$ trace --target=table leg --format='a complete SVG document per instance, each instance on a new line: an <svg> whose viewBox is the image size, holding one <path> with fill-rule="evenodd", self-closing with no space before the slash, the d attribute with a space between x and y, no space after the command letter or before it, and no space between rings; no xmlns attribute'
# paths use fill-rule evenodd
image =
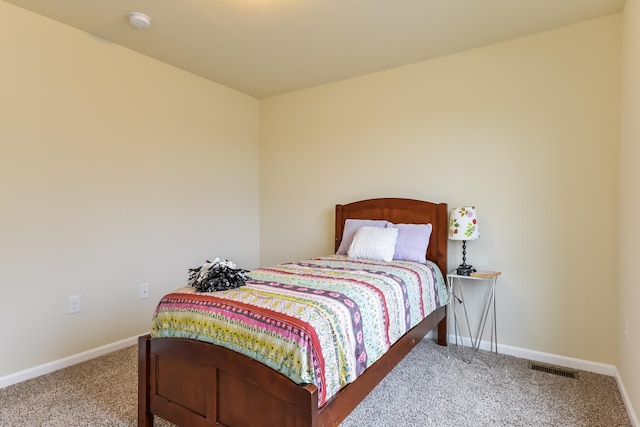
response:
<svg viewBox="0 0 640 427"><path fill-rule="evenodd" d="M484 330L488 316L491 311L491 305L495 294L494 290L495 278L493 278L490 284L488 289L484 307L482 313L478 327L478 332L474 346L474 350L479 350L481 340ZM494 330L492 321L491 329L491 333L492 337L491 346L493 345L493 334Z"/></svg>
<svg viewBox="0 0 640 427"><path fill-rule="evenodd" d="M473 348L475 344L474 342L473 333L472 335L468 314L466 307L465 300L463 292L463 288L461 284L459 278L457 282L459 293L460 291L460 296L462 301L461 303L463 307L470 342L471 348ZM461 335L461 341L462 345L464 345L463 341Z"/></svg>
<svg viewBox="0 0 640 427"><path fill-rule="evenodd" d="M496 287L497 277L493 279L493 332L493 336L495 339L496 354L498 353L497 342L498 344L497 333L497 327L496 306Z"/></svg>

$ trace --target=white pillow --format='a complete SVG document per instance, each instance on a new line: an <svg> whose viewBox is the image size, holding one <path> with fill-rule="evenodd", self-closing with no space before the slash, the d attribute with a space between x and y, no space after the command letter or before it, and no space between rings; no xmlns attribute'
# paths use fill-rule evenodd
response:
<svg viewBox="0 0 640 427"><path fill-rule="evenodd" d="M387 224L387 220L374 220L352 219L348 219L345 221L341 243L335 254L346 255L348 252L348 250L353 240L353 237L359 228L366 226L375 227L379 227L384 228Z"/></svg>
<svg viewBox="0 0 640 427"><path fill-rule="evenodd" d="M398 235L398 228L392 228L368 227L366 226L358 229L353 238L351 245L348 250L348 257L358 259L369 259L390 262L393 258L396 242Z"/></svg>

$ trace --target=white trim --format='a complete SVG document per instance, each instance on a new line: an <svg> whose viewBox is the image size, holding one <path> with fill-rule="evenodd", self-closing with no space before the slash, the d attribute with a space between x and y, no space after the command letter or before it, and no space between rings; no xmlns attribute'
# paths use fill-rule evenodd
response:
<svg viewBox="0 0 640 427"><path fill-rule="evenodd" d="M138 340L138 335L128 338L96 348L40 365L21 371L1 377L0 378L0 389L43 375L107 354L136 344Z"/></svg>
<svg viewBox="0 0 640 427"><path fill-rule="evenodd" d="M622 380L616 367L615 372L615 378L623 401L633 427L640 427L640 423L636 415L630 399L625 388Z"/></svg>
<svg viewBox="0 0 640 427"><path fill-rule="evenodd" d="M616 376L616 367L612 365L595 362L542 352L506 345L498 344L498 352L523 359L564 367L610 376ZM484 340L480 342L480 349L489 351L491 343ZM456 336L452 334L449 337L449 342L455 342ZM466 346L469 341L469 337L462 337L463 341Z"/></svg>
<svg viewBox="0 0 640 427"><path fill-rule="evenodd" d="M516 347L505 345L498 345L498 352L509 355L521 358L544 363L601 374L609 376L615 376L617 368L613 365L573 358ZM486 341L481 341L480 349L489 350L491 344Z"/></svg>

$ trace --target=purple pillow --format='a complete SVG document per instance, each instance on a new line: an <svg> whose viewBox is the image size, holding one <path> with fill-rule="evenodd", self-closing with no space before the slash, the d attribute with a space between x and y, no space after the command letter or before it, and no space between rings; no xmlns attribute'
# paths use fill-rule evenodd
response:
<svg viewBox="0 0 640 427"><path fill-rule="evenodd" d="M410 261L426 263L426 254L432 229L432 224L396 224L388 223L387 227L398 228L398 234L393 259L398 260Z"/></svg>
<svg viewBox="0 0 640 427"><path fill-rule="evenodd" d="M373 227L385 228L388 222L385 220L373 220L351 219L347 219L345 222L341 243L336 253L342 255L347 255L349 247L350 247L354 236L358 229L364 226Z"/></svg>

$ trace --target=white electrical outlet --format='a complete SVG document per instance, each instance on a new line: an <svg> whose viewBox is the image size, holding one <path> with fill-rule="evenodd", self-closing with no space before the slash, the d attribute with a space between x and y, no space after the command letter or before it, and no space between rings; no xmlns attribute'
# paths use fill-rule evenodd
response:
<svg viewBox="0 0 640 427"><path fill-rule="evenodd" d="M140 299L144 299L149 297L149 285L148 283L144 283L139 285L139 297Z"/></svg>
<svg viewBox="0 0 640 427"><path fill-rule="evenodd" d="M77 295L73 296L69 296L68 301L68 314L71 314L80 313L81 297L80 295Z"/></svg>

